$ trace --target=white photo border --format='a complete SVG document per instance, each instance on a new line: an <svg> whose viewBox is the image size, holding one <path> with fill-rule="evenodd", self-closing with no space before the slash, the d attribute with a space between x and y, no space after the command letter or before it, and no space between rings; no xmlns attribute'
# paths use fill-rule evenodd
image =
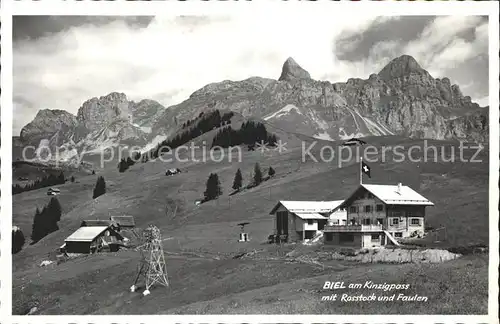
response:
<svg viewBox="0 0 500 324"><path fill-rule="evenodd" d="M1 66L1 105L2 109L1 150L1 200L0 283L0 318L9 323L150 323L210 323L270 323L274 322L289 323L361 322L368 323L415 323L420 322L461 323L498 322L498 275L499 257L498 252L499 234L498 230L499 182L499 95L499 9L497 1L417 1L413 2L401 1L383 1L340 2L326 1L307 2L301 1L225 1L190 1L186 2L170 1L18 1L2 0L1 21ZM12 83L12 15L117 15L121 16L134 15L201 15L220 14L243 15L276 12L276 14L294 13L323 15L330 10L345 10L352 13L354 18L363 15L377 16L416 15L478 15L489 16L489 85L490 155L489 168L489 288L488 315L313 315L127 315L92 316L70 315L48 316L37 315L33 317L12 315L12 257L11 252L12 204L11 186L12 172L12 122L13 118Z"/></svg>

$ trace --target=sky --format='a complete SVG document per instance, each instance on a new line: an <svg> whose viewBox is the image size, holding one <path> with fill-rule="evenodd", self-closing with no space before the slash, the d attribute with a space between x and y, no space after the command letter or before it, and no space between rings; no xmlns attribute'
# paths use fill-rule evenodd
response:
<svg viewBox="0 0 500 324"><path fill-rule="evenodd" d="M384 17L356 16L337 13L306 20L304 16L284 15L280 17L271 15L251 16L108 17L104 16L14 16L13 21L13 42L14 134L18 134L23 126L32 120L39 109L63 109L75 114L84 101L116 91L125 93L130 100L153 99L167 107L187 99L191 93L209 83L227 80L240 80L255 76L277 79L280 75L283 63L289 56L310 73L313 79L335 82L344 82L353 77L366 78L373 73L377 73L392 59L404 54L411 55L435 78L449 77L451 82L459 85L464 95L468 95L482 106L488 105L488 18L476 16L402 16Z"/></svg>

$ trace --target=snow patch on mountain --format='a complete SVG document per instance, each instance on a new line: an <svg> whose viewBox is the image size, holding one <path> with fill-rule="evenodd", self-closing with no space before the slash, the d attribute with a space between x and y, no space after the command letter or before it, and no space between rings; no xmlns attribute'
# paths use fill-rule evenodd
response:
<svg viewBox="0 0 500 324"><path fill-rule="evenodd" d="M302 114L298 108L295 105L289 104L279 110L263 118L264 120L268 120L272 118L279 118L284 116L282 115L286 115L292 112L293 111L299 114Z"/></svg>
<svg viewBox="0 0 500 324"><path fill-rule="evenodd" d="M318 139L330 141L334 141L334 139L326 132L324 131L318 134L313 135L313 137Z"/></svg>
<svg viewBox="0 0 500 324"><path fill-rule="evenodd" d="M343 127L340 127L339 130L339 138L343 140L347 140L353 138L355 138L364 137L368 135L360 132L349 134L347 133Z"/></svg>
<svg viewBox="0 0 500 324"><path fill-rule="evenodd" d="M154 148L163 141L166 140L167 136L165 135L157 135L156 137L142 148L140 150L141 153L145 153L149 151Z"/></svg>

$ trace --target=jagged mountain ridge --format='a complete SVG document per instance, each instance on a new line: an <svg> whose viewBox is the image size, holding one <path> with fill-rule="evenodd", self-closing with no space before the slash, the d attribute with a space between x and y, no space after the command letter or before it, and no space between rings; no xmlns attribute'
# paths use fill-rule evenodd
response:
<svg viewBox="0 0 500 324"><path fill-rule="evenodd" d="M343 83L333 83L311 79L310 74L291 58L287 59L278 80L256 77L240 81L225 81L209 84L191 94L185 101L167 108L152 100L143 100L137 103L128 100L125 94L115 92L99 98L92 98L83 103L76 116L61 110L41 110L32 122L23 128L20 139L23 144L46 145L52 148L67 146L69 151L91 151L120 144L145 145L158 138L164 138L174 134L180 124L209 109L231 110L247 118L260 118L283 130L327 140L336 140L356 136L402 135L407 137L441 139L463 138L480 142L488 141L488 109L471 102L471 98L463 95L457 85L451 85L449 78L435 79L410 56L404 55L393 60L378 73L370 75L368 79L352 78Z"/></svg>
<svg viewBox="0 0 500 324"><path fill-rule="evenodd" d="M79 152L90 152L127 143L131 145L147 145L152 124L157 116L165 107L153 100L129 101L125 94L114 92L99 98L92 98L84 102L78 111L76 116L66 111L45 109L39 111L33 121L24 126L15 144L36 146L41 153L43 147L48 147L52 152L57 147L61 149L59 159L69 159Z"/></svg>
<svg viewBox="0 0 500 324"><path fill-rule="evenodd" d="M476 141L483 142L487 140L488 132L488 110L472 102L470 97L462 95L458 85L451 85L448 78L435 79L426 71L420 67L413 57L404 55L393 60L377 74L373 74L366 80L353 78L344 83L333 83L313 80L292 58L286 61L279 81L258 77L254 77L240 81L226 81L210 84L194 92L187 100L164 111L153 128L153 132L168 135L174 120L183 121L207 108L229 109L240 113L244 116L262 118L287 130L323 139L337 140L354 136L385 135L399 135L416 138L448 139L455 138L466 138Z"/></svg>

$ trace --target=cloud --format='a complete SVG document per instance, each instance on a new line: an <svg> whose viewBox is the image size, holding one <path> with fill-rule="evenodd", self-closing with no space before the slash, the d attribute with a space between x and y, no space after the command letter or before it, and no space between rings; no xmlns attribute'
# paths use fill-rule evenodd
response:
<svg viewBox="0 0 500 324"><path fill-rule="evenodd" d="M50 18L59 25L45 28L50 32L43 32L44 24L39 24L39 31L33 34L26 29L16 37L13 50L14 67L14 132L18 132L25 124L33 119L39 109L63 109L75 114L85 100L115 91L124 92L131 100L154 99L167 106L181 102L193 92L207 84L228 79L239 80L254 76L278 79L284 61L291 56L310 73L313 78L334 81L344 81L351 77L365 77L379 70L392 58L410 46L420 53L426 63L431 61L424 55L430 46L447 37L453 38L453 33L434 30L447 22L458 25L458 21L434 21L434 27L415 20L415 37L421 32L431 38L431 44L421 38L411 42L398 39L386 40L383 34L363 37L372 30L390 30L391 23L401 25L407 17L376 17L365 14L352 19L351 15L327 13L310 18L300 15L225 16L156 18L137 23L132 19L98 19L74 20L70 17ZM355 61L339 58L336 54L366 43L367 37L374 45L367 48L367 54ZM476 46L488 41L477 20L466 20L468 28L476 27ZM452 48L466 48L467 44L454 41ZM346 41L346 34L359 39L358 43ZM454 50L450 49L449 55L444 51L443 58L450 60Z"/></svg>

